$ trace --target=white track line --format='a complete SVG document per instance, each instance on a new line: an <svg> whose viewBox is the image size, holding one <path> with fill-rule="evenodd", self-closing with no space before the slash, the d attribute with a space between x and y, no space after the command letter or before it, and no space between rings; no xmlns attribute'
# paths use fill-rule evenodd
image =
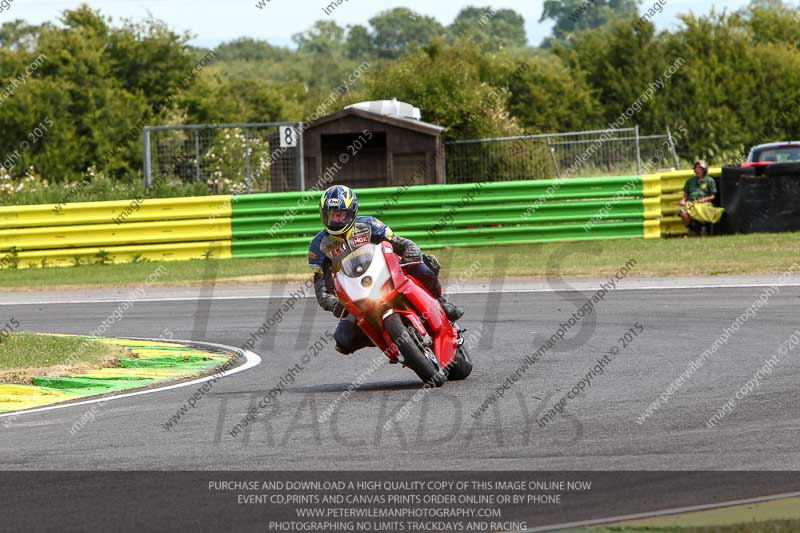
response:
<svg viewBox="0 0 800 533"><path fill-rule="evenodd" d="M724 289L729 288L740 289L773 287L771 286L788 287L800 287L800 283L786 283L782 284L768 283L753 283L747 284L691 285L618 287L614 291L628 291L647 290L651 291L662 290ZM288 297L288 295L262 295L258 296L233 296L144 298L136 299L136 302L149 302L153 303L207 300L222 301L281 299ZM488 288L479 290L472 289L452 292L447 294L475 294L500 293L546 293L563 292L567 290L578 292L596 290L597 286L584 286L568 289L558 288L525 289L512 287L493 291ZM0 306L43 305L109 303L124 303L131 299L119 298L121 299L99 299L38 301L22 301L0 302ZM313 294L304 298L314 298Z"/></svg>
<svg viewBox="0 0 800 533"><path fill-rule="evenodd" d="M795 497L800 497L800 492L793 492L766 496L708 504L677 508L598 519L550 525L527 529L525 533L532 533L557 530L561 529L583 527L605 524L677 514L722 508L739 505L745 505Z"/></svg>
<svg viewBox="0 0 800 533"><path fill-rule="evenodd" d="M59 404L26 410L0 414L0 419L73 407L98 403L103 403L115 400L149 394L186 387L206 382L217 376L216 372L207 376L193 380L157 388L115 395L89 399L76 402ZM224 345L204 342L170 340L174 343L186 343L192 345L202 345L230 350L235 353L244 355L246 361L243 365L233 368L218 376L217 380L252 368L260 364L262 360L259 355L254 352ZM139 338L134 340L143 340L160 341L157 339L147 339Z"/></svg>

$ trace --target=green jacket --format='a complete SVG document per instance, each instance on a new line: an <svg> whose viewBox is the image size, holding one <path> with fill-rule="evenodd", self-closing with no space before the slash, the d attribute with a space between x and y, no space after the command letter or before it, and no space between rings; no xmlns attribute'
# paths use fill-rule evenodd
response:
<svg viewBox="0 0 800 533"><path fill-rule="evenodd" d="M717 194L717 187L714 179L708 176L704 177L702 180L698 180L696 176L687 179L683 188L683 192L687 195L687 199L691 201Z"/></svg>

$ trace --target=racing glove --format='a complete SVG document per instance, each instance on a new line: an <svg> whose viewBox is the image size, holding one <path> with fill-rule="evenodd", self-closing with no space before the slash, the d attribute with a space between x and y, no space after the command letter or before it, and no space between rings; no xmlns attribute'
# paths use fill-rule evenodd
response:
<svg viewBox="0 0 800 533"><path fill-rule="evenodd" d="M433 271L436 276L438 276L441 269L441 265L436 257L436 256L425 254L423 254L422 257L424 263Z"/></svg>
<svg viewBox="0 0 800 533"><path fill-rule="evenodd" d="M394 253L402 257L401 258L403 263L412 262L419 262L422 258L422 254L418 245L411 240L395 235L391 241Z"/></svg>
<svg viewBox="0 0 800 533"><path fill-rule="evenodd" d="M337 300L333 307L332 312L337 318L341 318L347 316L348 312L343 304Z"/></svg>
<svg viewBox="0 0 800 533"><path fill-rule="evenodd" d="M334 286L331 278L330 283L326 278L326 274L329 275L327 272L323 274L319 273L315 273L314 278L314 285L316 298L320 307L327 311L333 312L335 307L337 304L341 305L330 287Z"/></svg>

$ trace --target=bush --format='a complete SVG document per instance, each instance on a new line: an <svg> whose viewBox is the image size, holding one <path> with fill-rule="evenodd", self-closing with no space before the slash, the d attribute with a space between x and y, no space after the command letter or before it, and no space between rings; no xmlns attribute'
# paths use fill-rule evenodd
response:
<svg viewBox="0 0 800 533"><path fill-rule="evenodd" d="M0 168L0 205L22 205L55 204L96 201L125 200L140 198L157 198L195 196L204 196L209 194L208 186L204 183L185 183L175 180L155 179L150 191L145 190L143 181L139 180L126 181L116 180L102 174L96 174L91 168L83 181L64 183L50 183L37 174L33 168L29 169L23 178L13 179L5 170Z"/></svg>

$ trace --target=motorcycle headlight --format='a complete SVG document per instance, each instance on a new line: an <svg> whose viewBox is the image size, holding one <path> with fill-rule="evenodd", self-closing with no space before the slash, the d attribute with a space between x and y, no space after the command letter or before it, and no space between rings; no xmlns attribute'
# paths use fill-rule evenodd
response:
<svg viewBox="0 0 800 533"><path fill-rule="evenodd" d="M390 278L380 289L376 291L377 287L371 291L371 295L369 296L369 300L374 303L382 302L386 300L388 294L394 290L394 286Z"/></svg>

